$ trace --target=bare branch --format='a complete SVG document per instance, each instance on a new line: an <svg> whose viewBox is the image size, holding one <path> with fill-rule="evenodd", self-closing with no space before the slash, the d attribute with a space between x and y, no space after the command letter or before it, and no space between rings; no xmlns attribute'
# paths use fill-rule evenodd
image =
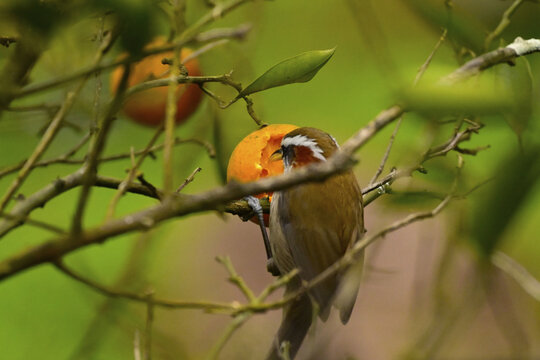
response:
<svg viewBox="0 0 540 360"><path fill-rule="evenodd" d="M64 229L48 223L26 217L18 217L11 214L5 213L0 213L0 218L5 218L19 225L26 224L41 228L60 235L63 235L67 233Z"/></svg>
<svg viewBox="0 0 540 360"><path fill-rule="evenodd" d="M418 71L418 72L413 82L413 86L416 86L427 69L433 58L433 57L442 44L446 38L447 33L447 29L444 29L442 34L431 53L430 54L426 60L422 65Z"/></svg>
<svg viewBox="0 0 540 360"><path fill-rule="evenodd" d="M138 294L120 291L105 287L93 281L83 277L76 273L68 267L61 261L56 261L52 263L56 268L69 277L89 287L105 296L113 298L122 298L142 303L173 309L199 309L209 311L230 310L228 311L236 310L239 306L238 304L216 303L200 301L187 302L162 299L154 297L149 297L148 294Z"/></svg>
<svg viewBox="0 0 540 360"><path fill-rule="evenodd" d="M244 40L247 35L252 29L252 25L248 23L246 24L242 24L234 28L220 28L212 29L200 34L195 37L195 41L200 42L204 42L213 41L221 39L231 39Z"/></svg>
<svg viewBox="0 0 540 360"><path fill-rule="evenodd" d="M509 256L504 253L499 251L494 254L491 259L491 263L498 268L514 279L523 289L526 292L537 301L540 301L540 282L532 275L520 264Z"/></svg>
<svg viewBox="0 0 540 360"><path fill-rule="evenodd" d="M229 257L225 256L226 257L216 257L216 260L224 266L229 274L229 281L237 287L243 293L247 300L251 303L255 301L256 297L252 291L245 282L242 277L239 276L234 267Z"/></svg>
<svg viewBox="0 0 540 360"><path fill-rule="evenodd" d="M198 167L185 179L185 180L177 189L175 192L178 193L180 193L189 183L193 181L196 174L202 170L202 168Z"/></svg>
<svg viewBox="0 0 540 360"><path fill-rule="evenodd" d="M86 160L85 158L79 159L70 159L75 154L71 154L72 150L78 151L78 144L76 147L64 154L56 158L36 162L33 166L34 168L39 167L46 167L55 164L65 164L72 165L83 164ZM184 139L176 138L174 145L189 144L196 144L202 146L207 152L210 157L214 158L216 154L213 145L204 140L192 138ZM102 157L97 161L100 163L121 160L130 158L131 154L127 152L125 153ZM0 170L0 178L15 172L24 166L24 161L22 163ZM148 151L149 155L162 150L165 144L163 144L152 146ZM145 149L141 149L134 152L135 155L138 156L145 153ZM84 140L81 140L80 146L82 147L88 140L89 133L87 134Z"/></svg>
<svg viewBox="0 0 540 360"><path fill-rule="evenodd" d="M135 163L134 158L134 151L131 151L133 165L129 170L127 176L118 187L118 189L110 203L107 209L106 216L106 220L109 220L113 218L116 207L120 199L125 193L137 175L138 170L151 149L163 131L161 126L155 133L144 150L141 155Z"/></svg>
<svg viewBox="0 0 540 360"><path fill-rule="evenodd" d="M2 85L0 89L0 116L5 108L9 106L12 101L16 98L16 95L20 88L27 82L29 74L41 55L43 48L42 44L32 40L32 36L26 36L26 38L17 38L17 44L12 51L9 51L9 55L4 63L3 67L0 72L0 80Z"/></svg>
<svg viewBox="0 0 540 360"><path fill-rule="evenodd" d="M244 39L239 34L246 31L245 25L227 30L221 28L217 33L215 29L205 33L196 33L200 28L214 20L212 14L208 20L208 16L213 12L211 11L205 16L205 20L200 24L186 30L181 39L173 43L150 49L144 50L141 57L167 52L172 50L176 47L183 47L197 41L203 42L208 41L212 41L222 38L229 38ZM60 86L86 76L102 71L112 69L119 66L128 65L138 60L130 57L107 62L99 65L92 65L65 76L56 78L40 83L31 84L22 89L14 94L13 97L19 98ZM237 0L223 6L223 13L227 13L235 7L252 0ZM186 34L189 29L190 34Z"/></svg>
<svg viewBox="0 0 540 360"><path fill-rule="evenodd" d="M8 189L0 201L0 211L4 210L15 193L20 187L33 168L33 166L41 157L55 138L61 127L66 116L73 105L76 98L84 87L89 77L89 74L84 77L73 91L68 92L62 105L49 125L45 133L31 155L22 167L17 176ZM97 66L101 61L113 39L110 35L102 44L94 57L93 66Z"/></svg>
<svg viewBox="0 0 540 360"><path fill-rule="evenodd" d="M117 91L101 121L98 125L99 129L91 143L89 152L85 163L82 168L84 173L83 184L75 212L72 220L71 231L75 235L82 231L82 224L87 201L89 197L92 184L96 179L99 164L98 160L104 148L113 121L116 114L120 109L128 82L130 68L125 66Z"/></svg>
<svg viewBox="0 0 540 360"><path fill-rule="evenodd" d="M82 185L83 177L82 168L80 170L63 178L59 178L32 195L21 201L14 206L11 213L2 215L5 219L0 222L0 239L12 230L27 222L37 226L46 227L44 223L37 225L36 221L29 219L28 216L34 209L44 207L48 201L65 192ZM163 192L147 183L141 176L137 177L142 184L132 183L127 186L126 191L130 193L137 194L153 198L159 200L163 198ZM253 216L253 211L243 199L226 204L221 210L237 215L247 220ZM98 175L95 181L94 186L112 189L118 189L123 180ZM269 201L263 199L260 204L265 212L269 212ZM65 230L57 229L59 234L65 234ZM177 195L189 197L191 195Z"/></svg>
<svg viewBox="0 0 540 360"><path fill-rule="evenodd" d="M233 182L203 193L189 196L178 194L153 207L140 211L117 220L111 221L99 227L80 233L77 237L77 241L73 241L73 235L66 236L35 246L0 263L0 280L7 278L22 271L46 262L51 261L82 247L103 242L109 238L119 234L125 234L132 231L145 229L170 218L203 211L221 209L229 202L244 196L270 191L279 190L309 181L321 181L335 174L349 169L354 163L352 155L357 149L361 147L380 130L403 114L404 109L399 106L394 106L384 111L347 141L338 152L327 161L304 167L296 171L274 177L262 179L256 182L241 184ZM480 70L523 54L540 50L540 41L540 40L517 40L514 44L515 50L511 47L503 48L502 52L505 56L480 56L474 66L466 64L464 68ZM476 71L467 71L458 75L460 79L472 75ZM536 50L536 41L539 45ZM463 72L459 69L457 73Z"/></svg>
<svg viewBox="0 0 540 360"><path fill-rule="evenodd" d="M147 312L145 330L145 337L144 341L145 345L144 358L146 360L151 360L152 356L152 325L154 318L154 305L152 300L153 296L152 292L145 295L148 299L147 306Z"/></svg>
<svg viewBox="0 0 540 360"><path fill-rule="evenodd" d="M500 36L505 29L510 25L510 18L524 2L526 0L514 0L508 9L504 12L500 21L494 30L487 35L484 42L484 51L488 50L492 41L496 38Z"/></svg>
<svg viewBox="0 0 540 360"><path fill-rule="evenodd" d="M216 343L214 345L205 359L208 360L214 360L218 358L219 354L225 345L233 335L235 331L239 329L252 315L251 313L241 313L235 317L227 327Z"/></svg>
<svg viewBox="0 0 540 360"><path fill-rule="evenodd" d="M33 168L35 163L37 162L52 142L60 129L64 119L74 102L76 97L84 87L85 81L82 81L74 91L68 93L61 107L57 113L30 157L25 162L18 174L0 201L0 211L4 210L15 193L20 187Z"/></svg>
<svg viewBox="0 0 540 360"><path fill-rule="evenodd" d="M391 136L384 155L378 168L376 172L370 181L368 186L372 186L381 174L384 169L385 165L387 161L392 147L396 136L400 126L403 119L403 117L400 117Z"/></svg>
<svg viewBox="0 0 540 360"><path fill-rule="evenodd" d="M160 204L117 220L110 221L97 228L77 234L73 234L35 246L0 263L0 280L21 271L45 262L51 261L79 248L102 242L115 235L128 233L132 231L146 229L158 223L176 216L181 216L192 213L223 208L229 202L246 196L272 190L278 190L308 181L321 181L335 174L350 168L354 163L351 157L352 153L368 141L379 130L399 117L403 111L400 107L395 106L384 111L343 145L342 149L326 162L302 168L297 171L275 177L265 178L256 182L241 184L233 182L221 187L196 195L189 196L178 194L166 199Z"/></svg>
<svg viewBox="0 0 540 360"><path fill-rule="evenodd" d="M464 80L481 72L495 65L503 63L510 63L514 59L521 56L540 51L540 40L534 39L525 40L518 36L512 43L507 46L484 54L469 61L459 68L441 80L441 84L452 84Z"/></svg>

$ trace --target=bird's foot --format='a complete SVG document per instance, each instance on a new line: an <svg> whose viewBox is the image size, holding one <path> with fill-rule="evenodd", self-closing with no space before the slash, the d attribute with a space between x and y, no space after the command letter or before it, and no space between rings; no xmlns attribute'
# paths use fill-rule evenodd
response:
<svg viewBox="0 0 540 360"><path fill-rule="evenodd" d="M243 198L248 204L249 206L253 211L255 213L259 220L263 220L263 210L260 204L259 199L253 196L247 196Z"/></svg>
<svg viewBox="0 0 540 360"><path fill-rule="evenodd" d="M267 258L267 268L268 272L272 274L274 276L280 276L281 274L273 258L269 258L268 260Z"/></svg>

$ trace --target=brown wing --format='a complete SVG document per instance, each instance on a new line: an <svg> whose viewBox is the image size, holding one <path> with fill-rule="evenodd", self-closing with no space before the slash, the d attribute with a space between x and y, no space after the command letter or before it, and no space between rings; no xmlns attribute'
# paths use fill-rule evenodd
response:
<svg viewBox="0 0 540 360"><path fill-rule="evenodd" d="M340 258L363 231L363 221L360 191L353 173L349 172L333 177L322 183L312 183L303 185L281 192L277 202L272 201L271 223L270 228L275 260L281 272L286 272L296 267L300 269L300 277L308 282ZM340 276L336 275L330 278L312 290L312 294L319 304L322 315L328 309L337 288Z"/></svg>

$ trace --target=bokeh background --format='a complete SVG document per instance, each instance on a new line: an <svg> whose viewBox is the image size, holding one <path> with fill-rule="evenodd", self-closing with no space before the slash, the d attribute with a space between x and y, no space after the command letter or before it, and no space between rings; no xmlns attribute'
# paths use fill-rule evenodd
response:
<svg viewBox="0 0 540 360"><path fill-rule="evenodd" d="M335 55L310 82L276 88L253 95L256 113L267 123L285 123L322 128L343 142L379 112L397 102L437 43L450 14L456 27L434 56L424 78L435 79L458 67L470 54L457 57L453 48L464 45L480 54L485 36L494 29L512 1L445 1L419 1L363 1L283 0L250 2L211 24L210 29L250 23L253 27L245 41L231 41L199 57L205 74L222 74L233 70L233 77L245 85L277 62L305 51L337 47ZM334 316L314 328L299 356L304 359L395 359L406 358L459 359L540 359L540 309L537 302L504 273L490 272L492 287L477 299L465 290L475 277L478 253L466 229L478 216L490 219L495 209L478 209L487 191L480 190L450 205L441 215L393 233L368 248L365 278L350 323L343 327ZM229 215L209 212L170 221L150 231L118 237L98 246L87 247L66 257L66 262L79 272L108 287L141 293L152 289L156 296L181 300L241 301L243 295L227 281L227 271L213 259L218 255L229 255L238 272L256 292L261 290L273 280L265 268L265 254L258 227ZM0 357L6 359L132 359L135 333L144 331L146 306L121 299L108 298L58 272L52 265L42 265L0 283ZM175 148L175 184L179 184L199 165L203 170L184 191L192 194L221 185L224 167L235 144L256 127L240 102L222 111L207 97L190 120L176 130L180 138L198 137L214 143L219 138L217 159L210 159L202 148L188 144ZM487 110L492 102L474 109L487 114L477 119L486 125L465 147L491 145L490 149L465 158L463 189L470 188L496 174L506 174L501 164L539 139L538 90L540 75L540 55L527 56L532 76L517 87L530 86L531 115L526 120ZM153 359L202 359L229 323L230 317L193 310L169 310L156 308L153 326ZM50 35L50 43L32 73L31 81L41 81L69 74L90 62L97 45L93 39L100 25L97 14L83 9L79 14L58 26ZM498 239L498 248L514 258L538 279L540 275L540 244L538 235L540 188L536 183ZM435 125L434 120L448 119L448 113L406 113L385 170L414 164L426 149L451 137L454 124ZM45 112L7 112L0 119L0 169L17 163L29 156L50 116ZM263 359L280 319L280 310L254 316L231 339L221 353L222 359ZM98 79L91 79L67 119L77 127L65 127L43 158L57 157L76 144L92 119L95 87L99 80L103 84L101 111L110 97L108 72L103 72ZM366 208L366 228L373 232L411 213L435 207L437 198L384 195ZM397 181L394 191L448 191L458 157L452 152L445 157L424 164L428 172ZM530 0L518 9L500 38L494 40L491 48L511 42L516 36L540 38L540 5ZM144 148L154 132L119 115L106 148L106 154L128 153L130 147ZM370 141L358 154L360 161L354 170L362 187L366 185L376 171L394 128L390 126ZM79 192L73 189L33 212L31 216L68 229ZM0 241L1 260L28 246L50 239L52 235L36 227L21 226ZM29 195L55 179L74 171L76 166L56 165L34 170L20 192ZM86 227L101 225L112 190L93 189L84 223ZM513 68L503 65L486 75L493 86L524 73L527 65L520 62ZM60 102L73 83L14 103L18 105ZM153 200L129 194L119 202L118 217L154 204ZM147 158L142 168L148 182L162 184L162 165L160 153L155 161ZM157 10L147 13L152 25L148 37L169 32L168 18ZM122 178L130 164L128 160L102 164L100 174ZM438 330L445 332L429 356L416 351L423 338ZM192 23L209 10L203 1L187 1L187 21ZM0 35L17 35L13 20L0 23ZM449 330L435 326L446 309L452 309ZM14 20L10 11L15 1L6 1L0 8L3 19ZM0 192L4 193L14 176L0 178ZM13 46L0 49L0 67L4 62ZM124 50L118 43L106 57L112 59ZM224 87L217 85L211 88L225 97L233 95ZM118 10L139 4L125 0ZM443 312L434 305L443 297ZM444 276L439 269L450 262ZM430 98L424 94L421 102L429 104ZM505 188L509 194L521 189ZM504 207L505 195L497 206Z"/></svg>

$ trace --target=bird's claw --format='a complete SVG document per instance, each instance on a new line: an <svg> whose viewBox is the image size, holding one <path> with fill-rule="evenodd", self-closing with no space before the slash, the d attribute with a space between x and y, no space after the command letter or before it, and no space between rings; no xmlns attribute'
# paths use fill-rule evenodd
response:
<svg viewBox="0 0 540 360"><path fill-rule="evenodd" d="M244 199L248 204L249 206L258 217L260 213L261 217L263 213L263 210L258 199L256 197L252 196L248 196L244 197Z"/></svg>
<svg viewBox="0 0 540 360"><path fill-rule="evenodd" d="M267 260L267 268L268 272L272 274L274 276L280 276L281 274L275 262L273 257L268 259Z"/></svg>

